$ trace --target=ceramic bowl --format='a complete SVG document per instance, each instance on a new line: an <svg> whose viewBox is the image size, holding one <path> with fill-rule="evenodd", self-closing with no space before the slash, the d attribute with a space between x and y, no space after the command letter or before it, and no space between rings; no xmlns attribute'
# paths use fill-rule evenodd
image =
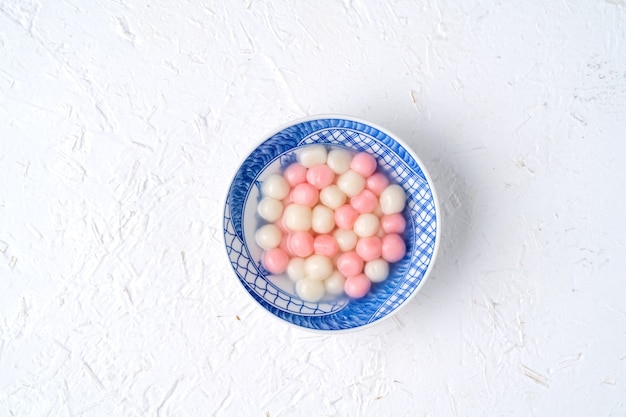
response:
<svg viewBox="0 0 626 417"><path fill-rule="evenodd" d="M369 122L346 116L315 116L295 121L266 136L244 161L238 169L229 188L225 203L223 229L227 256L236 276L244 289L263 309L287 323L303 328L320 331L335 332L364 328L391 316L409 301L423 285L433 266L440 240L440 212L432 182L419 158L403 142L390 132ZM386 174L392 181L402 186L408 198L403 212L407 225L404 235L407 251L403 259L391 265L389 276L385 281L373 285L368 295L360 299L351 299L346 296L323 299L315 303L303 301L296 295L293 282L286 276L268 274L262 263L263 250L255 242L254 233L263 223L256 211L263 179L272 174L278 173L295 160L299 150L311 144L323 144L329 148L337 146L356 152L365 151L374 156L378 163L378 170Z"/></svg>

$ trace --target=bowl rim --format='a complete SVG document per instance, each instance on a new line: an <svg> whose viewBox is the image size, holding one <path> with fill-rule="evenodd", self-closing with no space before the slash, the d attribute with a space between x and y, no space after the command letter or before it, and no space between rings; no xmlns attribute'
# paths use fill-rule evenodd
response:
<svg viewBox="0 0 626 417"><path fill-rule="evenodd" d="M222 246L231 271L236 275L241 290L252 300L254 305L276 320L284 324L288 324L290 328L298 329L307 332L327 335L331 334L348 333L366 330L392 317L405 307L421 290L431 274L438 256L441 236L442 222L442 214L436 189L429 173L423 162L408 144L392 131L373 122L351 115L336 113L322 113L293 119L262 135L244 154L243 160L239 162L229 182L220 207L222 218ZM334 119L345 120L360 123L374 128L388 136L402 146L418 164L429 186L435 209L437 227L435 233L435 240L431 260L417 287L397 308L378 320L354 327L328 330L307 327L296 324L277 316L265 308L252 296L238 277L229 258L227 247L226 236L224 232L224 210L229 197L232 183L243 162L263 143L278 133L290 127L303 123L322 119Z"/></svg>

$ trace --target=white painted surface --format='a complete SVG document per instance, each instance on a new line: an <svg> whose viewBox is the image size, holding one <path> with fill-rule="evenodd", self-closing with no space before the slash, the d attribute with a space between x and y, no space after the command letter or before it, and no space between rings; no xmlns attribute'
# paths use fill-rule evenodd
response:
<svg viewBox="0 0 626 417"><path fill-rule="evenodd" d="M0 416L295 416L523 416L626 416L626 219L626 144L626 5L623 0L550 2L362 1L294 2L280 1L98 1L2 0L0 10ZM335 112L366 118L397 133L421 156L435 180L445 216L442 246L434 272L421 293L394 318L365 331L326 337L293 329L263 313L242 291L225 259L221 238L221 203L233 172L262 134L298 116Z"/></svg>

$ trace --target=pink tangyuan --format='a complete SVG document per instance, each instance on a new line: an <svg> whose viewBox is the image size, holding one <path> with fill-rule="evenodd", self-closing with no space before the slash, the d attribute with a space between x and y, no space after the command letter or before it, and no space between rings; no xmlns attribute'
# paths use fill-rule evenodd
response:
<svg viewBox="0 0 626 417"><path fill-rule="evenodd" d="M397 234L388 234L382 238L382 258L390 263L396 262L403 258L406 252L406 246L404 240Z"/></svg>
<svg viewBox="0 0 626 417"><path fill-rule="evenodd" d="M268 250L264 253L263 262L264 267L272 274L282 274L286 269L290 259L286 252L279 248L275 248Z"/></svg>
<svg viewBox="0 0 626 417"><path fill-rule="evenodd" d="M382 242L380 238L375 236L370 237L359 238L355 249L358 255L366 262L376 259L381 257L382 253Z"/></svg>
<svg viewBox="0 0 626 417"><path fill-rule="evenodd" d="M383 174L378 172L370 176L366 180L366 188L373 192L375 195L379 196L385 188L389 185L389 181L387 177Z"/></svg>
<svg viewBox="0 0 626 417"><path fill-rule="evenodd" d="M308 183L312 185L317 189L320 190L332 184L335 178L335 174L329 166L325 164L321 164L308 169L306 178Z"/></svg>
<svg viewBox="0 0 626 417"><path fill-rule="evenodd" d="M344 284L344 290L347 295L352 298L361 298L368 294L370 290L371 286L371 281L365 274L360 274L355 276L347 278Z"/></svg>
<svg viewBox="0 0 626 417"><path fill-rule="evenodd" d="M338 271L345 276L348 277L357 275L361 273L363 269L364 263L363 259L354 251L350 251L340 255L337 259L336 264Z"/></svg>
<svg viewBox="0 0 626 417"><path fill-rule="evenodd" d="M373 174L376 169L377 165L375 158L369 154L365 152L359 152L353 156L350 165L350 169L360 174L364 177L368 177Z"/></svg>
<svg viewBox="0 0 626 417"><path fill-rule="evenodd" d="M306 232L295 232L290 234L288 238L288 247L290 252L299 257L306 257L312 254L314 250L314 238L310 233Z"/></svg>
<svg viewBox="0 0 626 417"><path fill-rule="evenodd" d="M345 204L335 210L335 223L340 229L349 230L353 228L355 222L358 217L359 213L355 209L355 208L348 204Z"/></svg>
<svg viewBox="0 0 626 417"><path fill-rule="evenodd" d="M374 193L370 190L364 189L362 192L350 199L350 205L355 208L358 213L369 213L373 212L376 208L378 204L378 199Z"/></svg>
<svg viewBox="0 0 626 417"><path fill-rule="evenodd" d="M329 235L319 235L315 237L313 245L315 253L326 256L332 258L338 253L339 249L337 242L333 236Z"/></svg>
<svg viewBox="0 0 626 417"><path fill-rule="evenodd" d="M307 168L298 163L293 163L284 170L283 175L287 182L292 188L297 185L305 182L307 174Z"/></svg>
<svg viewBox="0 0 626 417"><path fill-rule="evenodd" d="M403 233L406 227L406 221L401 213L393 213L395 214L386 215L382 216L380 224L384 232L388 234L398 234Z"/></svg>
<svg viewBox="0 0 626 417"><path fill-rule="evenodd" d="M303 205L308 207L312 207L316 205L318 201L319 197L319 191L315 187L308 183L301 183L294 187L291 193L291 198L294 203Z"/></svg>

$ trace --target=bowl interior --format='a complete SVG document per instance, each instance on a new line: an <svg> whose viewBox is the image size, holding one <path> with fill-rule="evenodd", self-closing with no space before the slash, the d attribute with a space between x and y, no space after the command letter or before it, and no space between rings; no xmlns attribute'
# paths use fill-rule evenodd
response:
<svg viewBox="0 0 626 417"><path fill-rule="evenodd" d="M236 173L227 195L224 216L224 236L229 261L246 291L270 313L292 324L311 329L336 331L352 329L371 324L393 313L414 294L424 281L433 263L439 239L438 212L436 198L428 177L416 156L400 142L381 130L361 121L345 118L318 118L296 122L265 139L246 159ZM293 284L285 275L273 277L261 264L262 249L255 243L254 234L262 222L256 213L256 206L260 198L260 185L267 176L280 172L296 159L297 154L304 146L321 143L329 147L343 147L355 152L364 151L373 155L378 163L378 169L404 188L408 198L404 214L407 225L404 237L407 248L405 258L391 265L389 277L382 283L375 284L367 296L358 300L351 300L346 297L324 299L316 303L305 302L295 295Z"/></svg>

